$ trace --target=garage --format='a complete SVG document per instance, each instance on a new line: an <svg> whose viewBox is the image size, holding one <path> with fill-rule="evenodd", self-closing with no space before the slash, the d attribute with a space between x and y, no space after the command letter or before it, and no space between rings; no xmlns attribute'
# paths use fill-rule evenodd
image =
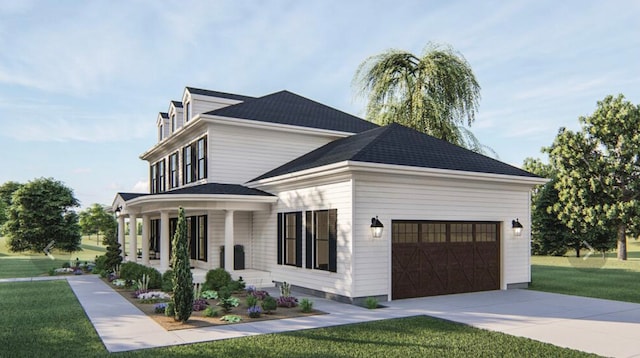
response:
<svg viewBox="0 0 640 358"><path fill-rule="evenodd" d="M490 290L500 289L500 222L428 221L392 220L392 299L419 297Z"/></svg>

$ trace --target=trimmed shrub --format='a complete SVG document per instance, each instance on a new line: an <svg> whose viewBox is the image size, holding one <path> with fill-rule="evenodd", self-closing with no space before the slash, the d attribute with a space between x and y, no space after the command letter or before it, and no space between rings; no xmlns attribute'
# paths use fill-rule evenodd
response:
<svg viewBox="0 0 640 358"><path fill-rule="evenodd" d="M266 296L262 301L261 306L263 310L266 314L269 314L277 309L277 303L276 299L270 296Z"/></svg>
<svg viewBox="0 0 640 358"><path fill-rule="evenodd" d="M216 269L207 271L204 287L205 290L211 290L218 291L223 287L228 286L231 281L231 275L227 271L222 268L218 268Z"/></svg>
<svg viewBox="0 0 640 358"><path fill-rule="evenodd" d="M120 278L126 280L130 285L135 283L142 279L143 275L147 275L149 279L148 288L151 289L157 289L162 287L162 276L159 271L154 268L145 266L134 262L124 262L120 267Z"/></svg>
<svg viewBox="0 0 640 358"><path fill-rule="evenodd" d="M161 287L162 291L167 292L172 292L173 290L173 282L174 274L173 270L169 269L162 275L162 283Z"/></svg>

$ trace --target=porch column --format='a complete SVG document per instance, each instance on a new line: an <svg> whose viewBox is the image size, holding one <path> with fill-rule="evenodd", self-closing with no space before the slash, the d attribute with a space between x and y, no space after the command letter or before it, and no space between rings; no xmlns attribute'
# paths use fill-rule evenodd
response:
<svg viewBox="0 0 640 358"><path fill-rule="evenodd" d="M117 217L118 225L118 229L117 233L118 237L118 243L122 246L120 247L121 251L121 255L124 260L125 257L125 250L124 252L125 247L125 243L124 239L125 233L124 235L125 224L124 217L125 216L121 215Z"/></svg>
<svg viewBox="0 0 640 358"><path fill-rule="evenodd" d="M234 210L226 210L225 217L225 228L224 235L225 251L224 256L225 260L224 269L231 273L234 267Z"/></svg>
<svg viewBox="0 0 640 358"><path fill-rule="evenodd" d="M169 252L170 248L170 238L169 217L169 213L166 211L162 211L160 219L161 223L160 238L161 236L160 251L161 255L160 260L160 266L163 271L169 268L170 260Z"/></svg>
<svg viewBox="0 0 640 358"><path fill-rule="evenodd" d="M142 217L142 263L147 266L151 265L150 264L149 259L149 246L150 242L149 234L150 218L148 214L144 214Z"/></svg>
<svg viewBox="0 0 640 358"><path fill-rule="evenodd" d="M130 214L129 217L129 261L136 262L137 260L137 216L134 214Z"/></svg>

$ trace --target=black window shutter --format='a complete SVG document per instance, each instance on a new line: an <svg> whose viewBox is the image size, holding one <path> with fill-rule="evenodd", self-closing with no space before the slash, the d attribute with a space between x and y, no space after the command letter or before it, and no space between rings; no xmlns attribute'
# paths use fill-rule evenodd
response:
<svg viewBox="0 0 640 358"><path fill-rule="evenodd" d="M194 217L189 217L187 218L189 225L188 226L190 230L188 233L190 240L190 258L195 260L197 257L197 239L198 239L196 234L197 222L197 217L193 216Z"/></svg>
<svg viewBox="0 0 640 358"><path fill-rule="evenodd" d="M312 222L313 218L313 211L306 211L305 215L306 217L305 222L306 220L306 226L305 249L306 256L305 267L310 270L313 266L313 236L312 228L313 228Z"/></svg>
<svg viewBox="0 0 640 358"><path fill-rule="evenodd" d="M298 267L302 267L302 212L296 212L296 248L296 266Z"/></svg>
<svg viewBox="0 0 640 358"><path fill-rule="evenodd" d="M203 261L207 262L208 260L208 217L209 216L205 215L203 216L199 219L204 221L203 225L204 233L202 234L204 239L204 259Z"/></svg>
<svg viewBox="0 0 640 358"><path fill-rule="evenodd" d="M278 212L277 217L277 264L282 265L282 256L283 242L282 244L283 236L283 214Z"/></svg>
<svg viewBox="0 0 640 358"><path fill-rule="evenodd" d="M333 272L337 272L337 210L332 208L329 212L329 271Z"/></svg>

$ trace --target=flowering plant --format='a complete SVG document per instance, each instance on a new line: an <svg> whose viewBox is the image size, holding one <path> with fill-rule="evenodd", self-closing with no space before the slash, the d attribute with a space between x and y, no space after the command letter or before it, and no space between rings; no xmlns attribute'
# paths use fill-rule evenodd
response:
<svg viewBox="0 0 640 358"><path fill-rule="evenodd" d="M159 303L154 306L154 312L157 313L164 314L166 310L167 304L168 303Z"/></svg>
<svg viewBox="0 0 640 358"><path fill-rule="evenodd" d="M247 312L250 318L257 318L261 316L262 310L260 306L255 305L248 308Z"/></svg>
<svg viewBox="0 0 640 358"><path fill-rule="evenodd" d="M265 298L269 296L269 294L267 291L261 290L257 290L249 293L253 296L255 297L259 300L264 300Z"/></svg>
<svg viewBox="0 0 640 358"><path fill-rule="evenodd" d="M205 299L195 299L193 303L193 311L201 311L206 309L209 304L208 303Z"/></svg>
<svg viewBox="0 0 640 358"><path fill-rule="evenodd" d="M169 299L170 295L166 293L159 291L150 291L148 292L143 292L137 295L137 298L140 299L148 300L155 299Z"/></svg>
<svg viewBox="0 0 640 358"><path fill-rule="evenodd" d="M111 281L112 284L117 287L124 287L126 284L126 280L122 279L115 279Z"/></svg>
<svg viewBox="0 0 640 358"><path fill-rule="evenodd" d="M280 307L285 307L290 308L295 307L298 305L298 301L296 297L290 296L282 296L277 299L277 305Z"/></svg>

